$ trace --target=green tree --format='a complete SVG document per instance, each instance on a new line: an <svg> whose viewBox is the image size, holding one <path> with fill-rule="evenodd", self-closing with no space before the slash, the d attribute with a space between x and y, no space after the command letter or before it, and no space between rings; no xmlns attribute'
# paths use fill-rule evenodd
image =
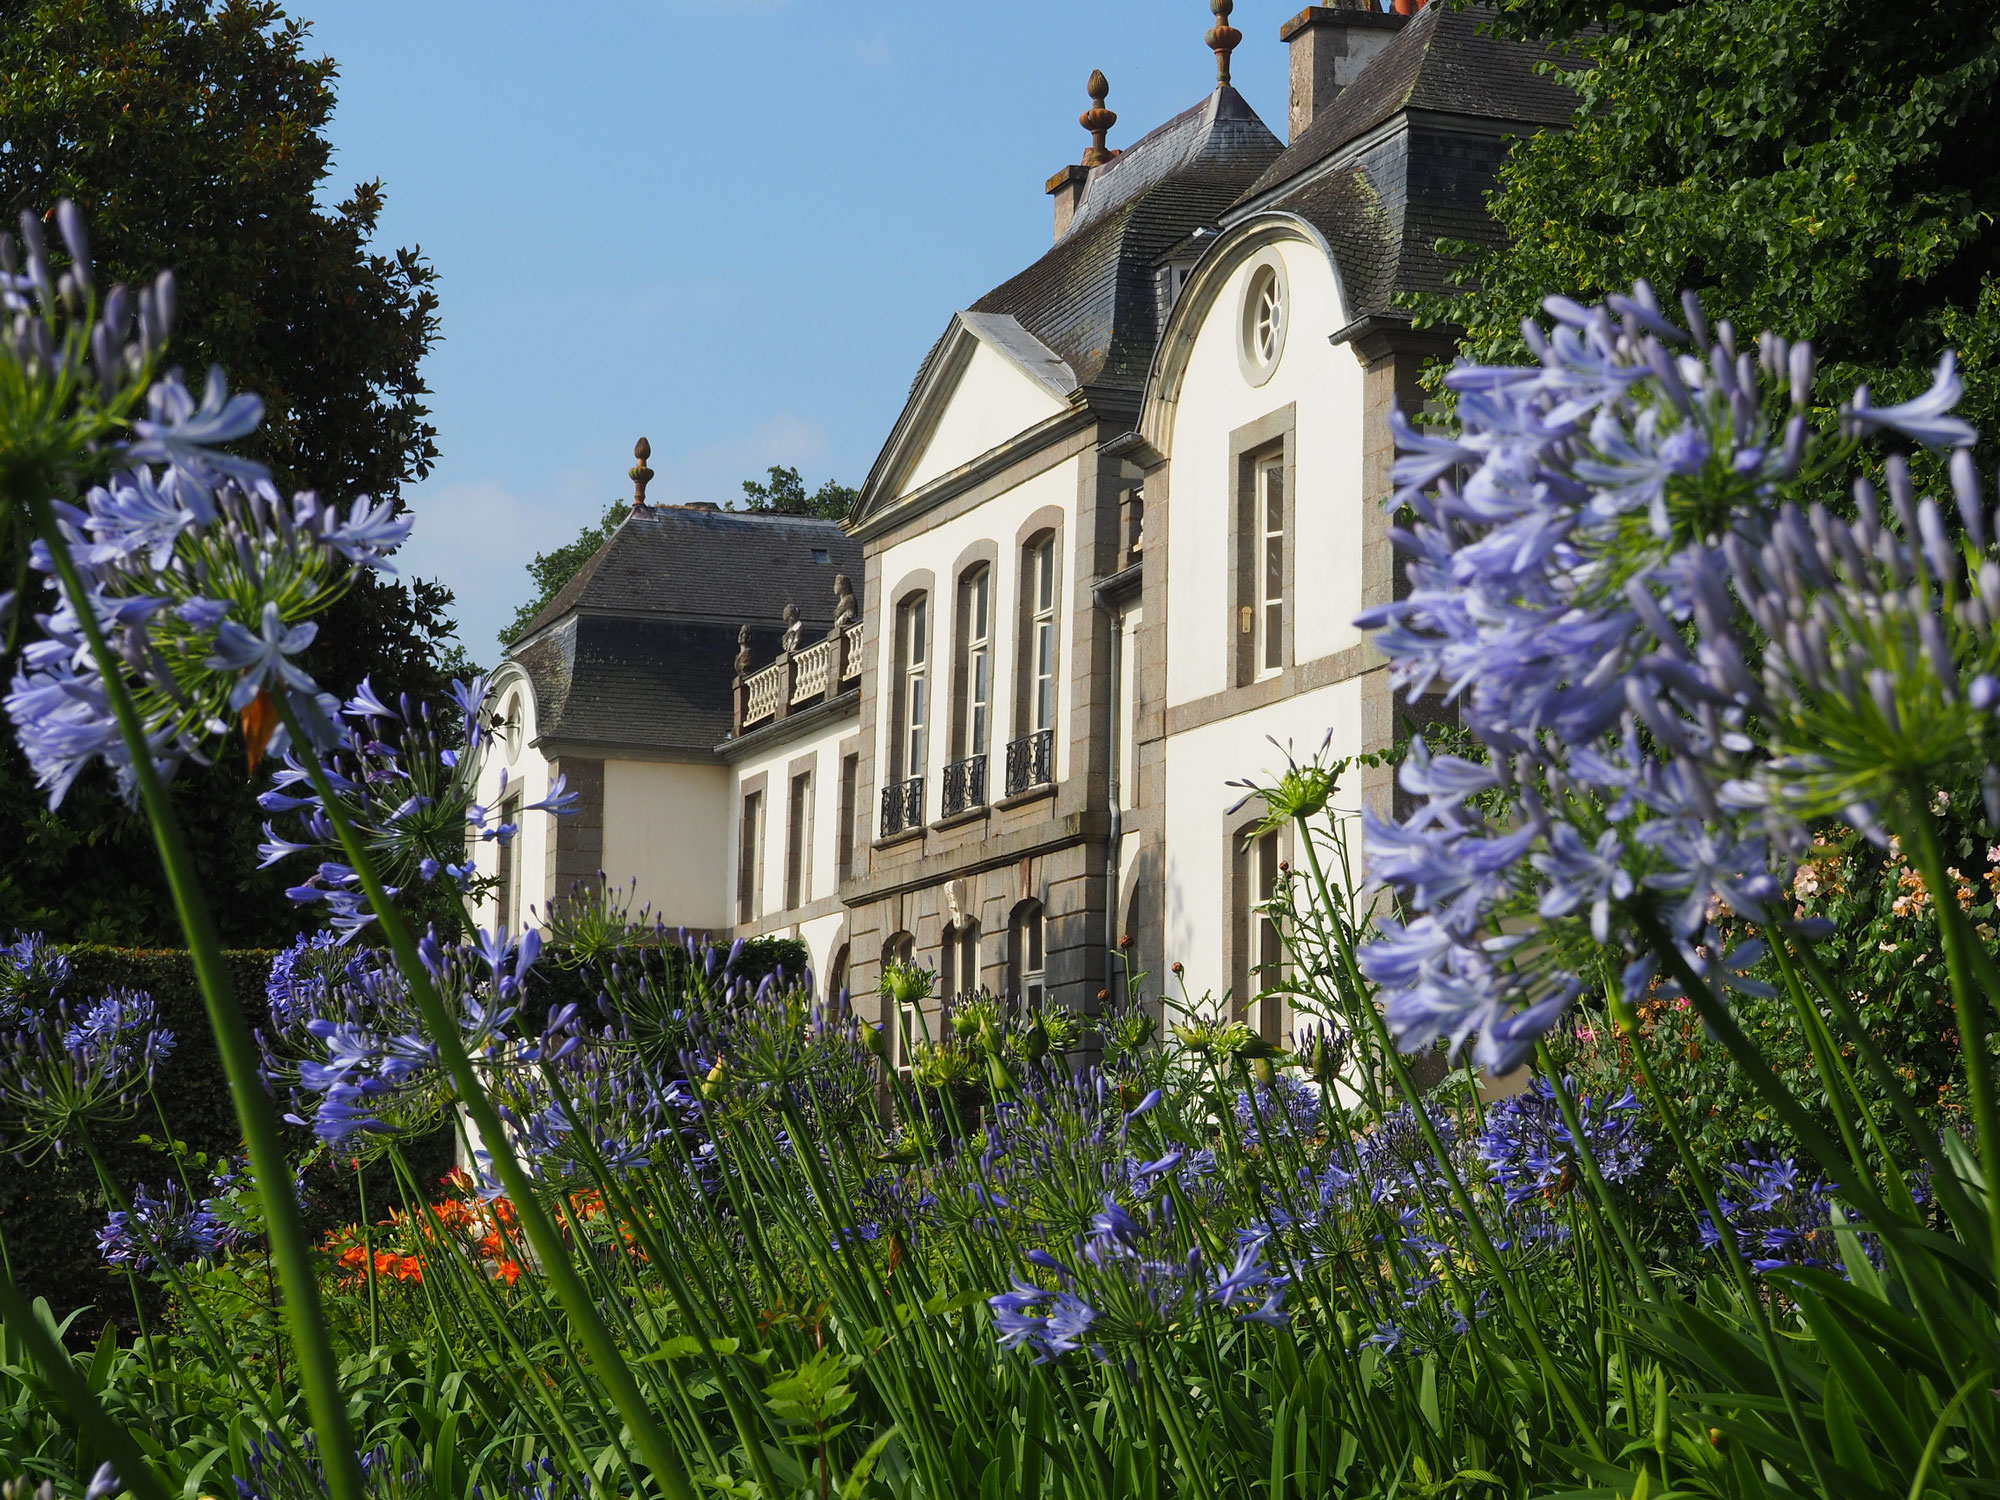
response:
<svg viewBox="0 0 2000 1500"><path fill-rule="evenodd" d="M746 508L751 511L811 517L835 521L846 520L858 495L856 490L829 479L809 496L797 469L773 465L768 470L768 483L746 480L742 482Z"/></svg>
<svg viewBox="0 0 2000 1500"><path fill-rule="evenodd" d="M1550 292L1591 301L1647 277L1665 301L1684 288L1698 290L1711 319L1728 318L1747 336L1766 326L1814 340L1825 370L1844 383L1868 380L1878 401L1899 400L1925 387L1942 348L1957 347L1969 380L1963 413L1991 435L2000 406L2000 228L2000 11L1950 0L1769 0L1746 6L1699 0L1503 0L1501 26L1531 37L1566 42L1593 66L1572 76L1582 98L1572 129L1526 140L1515 147L1491 204L1507 243L1475 255L1464 271L1464 297L1421 299L1422 311L1465 327L1464 351L1477 359L1524 359L1519 323Z"/></svg>
<svg viewBox="0 0 2000 1500"><path fill-rule="evenodd" d="M101 280L138 281L163 265L175 268L181 289L173 355L195 381L212 361L266 400L269 417L255 450L283 487L312 486L341 499L360 491L396 500L405 481L424 476L437 455L420 366L438 331L432 269L413 248L384 254L370 248L383 200L379 182L364 182L332 209L318 196L329 171L335 64L308 53L308 28L265 0L0 0L0 210L7 220L71 196L91 221ZM144 944L177 943L178 929L143 820L121 806L104 775L86 776L51 815L9 736L0 736L0 928L37 927L61 937ZM459 656L445 588L432 583L367 580L326 617L306 664L329 690L346 694L367 674L380 692L437 695ZM304 920L283 897L286 876L254 870L261 818L242 762L234 760L185 769L174 794L227 941L244 946L285 940ZM0 560L9 579L21 563L18 551Z"/></svg>
<svg viewBox="0 0 2000 1500"><path fill-rule="evenodd" d="M502 645L510 646L521 637L537 615L581 570L618 529L631 512L630 503L620 500L609 505L598 523L584 526L574 541L536 556L526 567L535 587L533 598L517 608L514 620L497 634Z"/></svg>

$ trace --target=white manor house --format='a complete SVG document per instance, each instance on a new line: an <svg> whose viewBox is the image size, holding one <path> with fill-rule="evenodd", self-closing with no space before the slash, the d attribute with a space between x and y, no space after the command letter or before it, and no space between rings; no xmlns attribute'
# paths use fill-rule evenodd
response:
<svg viewBox="0 0 2000 1500"><path fill-rule="evenodd" d="M1345 756L1390 746L1402 717L1383 660L1351 622L1399 586L1385 511L1393 452L1387 413L1422 405L1418 374L1451 340L1413 327L1396 294L1447 286L1439 239L1491 240L1484 200L1511 137L1567 122L1575 102L1534 49L1482 36L1480 12L1313 5L1282 27L1292 80L1283 140L1230 84L1231 0L1214 0L1215 89L1123 151L1109 148L1103 75L1091 77L1090 148L1051 178L1053 248L947 320L844 523L647 502L643 441L632 515L512 647L491 688L509 726L482 791L531 804L559 771L582 800L578 817L527 814L510 849L478 854L501 884L487 919L519 923L601 873L666 921L723 939L777 933L804 939L820 983L874 1021L880 966L899 957L937 966L942 995L984 988L1088 1011L1127 974L1184 964L1192 989L1231 990L1245 1016L1274 1037L1288 1022L1275 999L1247 1014L1276 960L1275 936L1257 909L1290 852L1287 834L1244 838L1262 812L1229 783L1282 771L1284 746ZM1392 795L1385 770L1345 787L1345 806Z"/></svg>

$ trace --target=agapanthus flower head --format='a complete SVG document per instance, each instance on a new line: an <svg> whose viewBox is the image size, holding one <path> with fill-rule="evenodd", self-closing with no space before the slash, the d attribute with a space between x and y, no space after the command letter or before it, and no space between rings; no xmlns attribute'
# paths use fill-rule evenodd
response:
<svg viewBox="0 0 2000 1500"><path fill-rule="evenodd" d="M1551 1081L1537 1076L1525 1092L1495 1101L1485 1109L1485 1125L1477 1139L1477 1153L1490 1171L1509 1208L1538 1197L1552 1204L1580 1187L1584 1172L1576 1140L1565 1123ZM1614 1099L1572 1094L1585 1145L1605 1182L1620 1183L1633 1179L1643 1167L1650 1149L1640 1129L1638 1100L1629 1088Z"/></svg>
<svg viewBox="0 0 2000 1500"><path fill-rule="evenodd" d="M1754 1270L1760 1273L1793 1267L1811 1267L1848 1273L1834 1224L1834 1186L1823 1179L1809 1178L1790 1157L1749 1155L1745 1161L1724 1166L1716 1197L1725 1225L1734 1236L1738 1249ZM1721 1232L1705 1208L1697 1213L1702 1246L1712 1249L1721 1244ZM1863 1253L1876 1260L1880 1252L1872 1234L1862 1238Z"/></svg>
<svg viewBox="0 0 2000 1500"><path fill-rule="evenodd" d="M126 1116L176 1043L172 1030L160 1025L153 1000L142 992L117 990L79 1007L64 1003L19 1014L10 1026L0 1030L0 1147L32 1155L46 1149L62 1153L79 1131Z"/></svg>
<svg viewBox="0 0 2000 1500"><path fill-rule="evenodd" d="M1859 392L1836 431L1812 431L1813 351L1770 334L1743 349L1726 323L1710 331L1691 297L1684 329L1643 284L1595 309L1551 297L1552 330L1525 325L1533 367L1459 366L1446 379L1459 398L1456 432L1420 431L1398 417L1393 506L1411 519L1394 530L1411 587L1363 616L1402 691L1444 693L1485 753L1483 761L1433 756L1418 742L1398 774L1417 808L1399 821L1364 815L1370 871L1399 892L1404 909L1361 954L1402 1047L1475 1045L1489 1072L1511 1071L1567 1009L1582 982L1562 958L1566 930L1599 946L1647 946L1658 929L1688 951L1703 947L1717 907L1759 922L1778 895L1803 821L1837 814L1870 830L1896 785L1976 776L1991 761L1989 721L2000 700L2000 649L1990 625L2000 601L2000 563L1986 553L1993 531L1966 454L1952 460L1962 541L1949 542L1938 506L1911 495L1905 468L1892 456L1887 513L1864 484L1849 523L1814 501L1838 488L1863 434L1884 433L1943 448L1969 443L1971 429L1948 413L1962 389L1948 357L1927 397L1877 409Z"/></svg>
<svg viewBox="0 0 2000 1500"><path fill-rule="evenodd" d="M264 405L255 395L230 392L221 370L212 368L197 399L178 372L155 369L172 320L176 284L168 271L136 297L119 285L98 299L79 214L66 202L56 211L72 261L57 275L35 214L21 216L25 269L0 274L0 358L22 391L8 447L17 475L42 494L64 493L76 475L84 478L82 504L51 503L55 534L39 537L27 555L47 583L35 619L41 635L22 649L4 702L23 751L53 807L91 761L104 761L133 790L131 755L113 717L103 671L116 671L139 709L148 756L167 775L188 757L207 758L241 720L252 760L287 737L273 704L283 702L314 741L329 741L336 707L294 660L315 629L311 619L344 591L358 569L383 567L409 523L364 497L344 510L308 492L281 498L261 464L225 451L260 425ZM80 599L57 585L57 547L80 576ZM102 662L88 645L83 609L113 654ZM0 264L18 264L13 238L0 235Z"/></svg>
<svg viewBox="0 0 2000 1500"><path fill-rule="evenodd" d="M142 1183L132 1191L130 1211L113 1210L98 1233L98 1250L108 1266L143 1273L161 1266L177 1268L197 1260L214 1257L224 1245L225 1231L211 1210L189 1198L179 1182L170 1180L157 1194Z"/></svg>
<svg viewBox="0 0 2000 1500"><path fill-rule="evenodd" d="M23 1010L46 1006L60 998L68 985L71 972L70 958L38 933L17 933L11 943L0 945L0 1025L10 1024Z"/></svg>

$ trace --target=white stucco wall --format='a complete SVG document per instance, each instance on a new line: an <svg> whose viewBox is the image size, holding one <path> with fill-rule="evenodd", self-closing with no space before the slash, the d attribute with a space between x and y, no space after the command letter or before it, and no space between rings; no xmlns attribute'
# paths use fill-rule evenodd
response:
<svg viewBox="0 0 2000 1500"><path fill-rule="evenodd" d="M487 809L489 826L497 820L504 772L506 795L520 792L523 805L544 799L549 789L548 761L534 747L538 726L533 688L524 674L509 664L497 672L488 700L489 711L518 719L518 728L498 734L480 770L477 801ZM550 897L546 876L552 816L545 812L524 813L512 848L521 885L518 906L521 925L542 925ZM480 841L472 850L474 864L482 874L491 876L497 870L498 848L492 841ZM499 922L498 902L491 896L479 908L479 920L489 929Z"/></svg>
<svg viewBox="0 0 2000 1500"><path fill-rule="evenodd" d="M1224 967L1224 926L1231 910L1226 881L1225 833L1249 811L1232 816L1227 811L1244 796L1243 788L1226 785L1233 780L1273 781L1286 767L1284 745L1301 761L1319 749L1330 727L1333 732L1328 754L1335 757L1358 753L1362 742L1361 682L1350 680L1170 737L1166 745L1165 836L1165 959L1185 963L1188 988L1194 996L1211 989L1218 997L1231 981ZM1359 779L1341 788L1334 805L1342 811L1359 815Z"/></svg>
<svg viewBox="0 0 2000 1500"><path fill-rule="evenodd" d="M923 452L902 487L906 494L967 462L1064 409L1054 395L1005 356L983 342L977 346Z"/></svg>
<svg viewBox="0 0 2000 1500"><path fill-rule="evenodd" d="M1330 346L1327 336L1347 322L1334 273L1323 251L1305 240L1285 240L1271 249L1283 262L1291 302L1286 341L1276 370L1263 385L1251 385L1239 363L1243 297L1259 258L1252 255L1230 275L1194 336L1170 436L1169 587L1167 700L1170 705L1196 700L1228 687L1231 643L1228 566L1237 482L1229 456L1230 433L1294 403L1296 425L1293 625L1295 662L1312 660L1355 644L1361 636L1351 623L1362 604L1362 369L1351 348Z"/></svg>
<svg viewBox="0 0 2000 1500"><path fill-rule="evenodd" d="M888 775L898 661L896 606L913 574L927 570L932 576L929 658L930 727L925 768L926 819L938 817L938 786L944 764L952 757L949 731L952 666L956 659L956 564L969 548L982 540L995 543L996 561L992 599L994 664L993 717L988 748L988 795L1001 796L1006 742L1027 730L1015 721L1019 706L1017 644L1024 586L1018 533L1036 511L1053 506L1062 512L1057 610L1058 666L1054 744L1056 780L1068 776L1066 716L1070 699L1071 627L1077 587L1075 519L1080 459L1069 458L953 519L885 548L869 565L880 570L882 607L878 686L884 710L877 714L877 779ZM976 395L962 387L953 408Z"/></svg>
<svg viewBox="0 0 2000 1500"><path fill-rule="evenodd" d="M726 888L719 878L726 860L731 827L728 809L729 770L720 764L618 760L605 761L603 870L612 889L636 884L635 908L650 907L653 918L696 931L720 929L731 921Z"/></svg>
<svg viewBox="0 0 2000 1500"><path fill-rule="evenodd" d="M797 737L773 745L728 767L726 799L728 829L725 849L713 867L728 902L728 920L735 924L741 842L740 825L745 787L762 775L765 799L761 898L753 928L777 931L789 926L784 900L792 764L802 757L812 756L811 861L800 906L837 895L840 809L840 743L855 734L856 718L842 717Z"/></svg>

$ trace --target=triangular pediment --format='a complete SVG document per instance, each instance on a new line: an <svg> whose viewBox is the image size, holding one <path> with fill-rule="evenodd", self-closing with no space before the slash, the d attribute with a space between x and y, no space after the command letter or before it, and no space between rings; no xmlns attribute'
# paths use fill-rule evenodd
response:
<svg viewBox="0 0 2000 1500"><path fill-rule="evenodd" d="M851 529L894 507L901 499L930 487L1043 424L1069 412L1076 381L1068 364L1009 315L958 312L921 371L902 413L869 476L849 525Z"/></svg>

